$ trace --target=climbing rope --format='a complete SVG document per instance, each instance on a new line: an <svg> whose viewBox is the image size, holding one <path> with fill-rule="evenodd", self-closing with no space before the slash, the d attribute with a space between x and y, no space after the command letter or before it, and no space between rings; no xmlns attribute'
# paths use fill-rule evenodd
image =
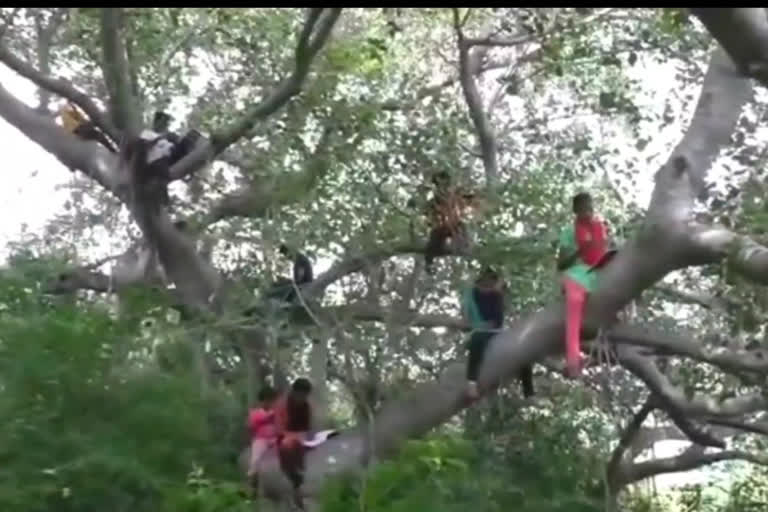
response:
<svg viewBox="0 0 768 512"><path fill-rule="evenodd" d="M603 327L599 328L597 336L590 348L587 359L587 367L592 366L592 362L596 362L595 366L600 367L601 371L599 378L599 384L603 401L606 408L612 409L612 390L614 385L612 368L613 364L618 364L618 358L614 352L607 335L607 329Z"/></svg>

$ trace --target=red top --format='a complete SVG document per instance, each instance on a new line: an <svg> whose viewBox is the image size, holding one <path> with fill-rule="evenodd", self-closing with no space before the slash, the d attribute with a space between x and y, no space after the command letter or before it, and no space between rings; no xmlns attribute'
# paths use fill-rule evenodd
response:
<svg viewBox="0 0 768 512"><path fill-rule="evenodd" d="M275 418L275 413L270 410L266 410L262 408L252 409L249 414L248 423L252 439L256 438L261 439L272 439L276 437Z"/></svg>
<svg viewBox="0 0 768 512"><path fill-rule="evenodd" d="M436 193L434 198L430 202L428 206L429 210L429 222L432 227L444 226L453 232L461 222L465 212L472 204L473 194L461 190L457 188L450 188L447 190Z"/></svg>
<svg viewBox="0 0 768 512"><path fill-rule="evenodd" d="M597 217L593 217L587 220L581 219L576 219L574 228L576 241L582 261L588 265L593 266L600 262L607 250L607 241L605 223Z"/></svg>

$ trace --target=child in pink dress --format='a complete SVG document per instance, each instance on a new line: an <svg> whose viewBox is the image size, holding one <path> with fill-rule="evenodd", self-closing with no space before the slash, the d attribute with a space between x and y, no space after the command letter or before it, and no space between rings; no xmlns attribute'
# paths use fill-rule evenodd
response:
<svg viewBox="0 0 768 512"><path fill-rule="evenodd" d="M260 407L249 411L248 424L250 433L251 443L249 468L247 473L249 477L253 477L258 471L259 467L259 462L266 452L274 443L276 439L275 419L273 407L277 394L272 388L266 387L260 391L258 398L260 403Z"/></svg>

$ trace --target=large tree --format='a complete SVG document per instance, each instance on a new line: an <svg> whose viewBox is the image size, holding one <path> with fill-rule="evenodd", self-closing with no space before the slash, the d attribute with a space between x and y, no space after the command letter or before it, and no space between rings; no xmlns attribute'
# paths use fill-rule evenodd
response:
<svg viewBox="0 0 768 512"><path fill-rule="evenodd" d="M529 258L541 278L548 272L540 226L569 176L545 187L538 168L561 167L579 144L591 144L583 133L554 134L543 85L573 100L565 115L595 110L612 119L640 117L612 67L621 52L633 63L643 50L695 64L701 32L678 11L664 12L661 21L677 28L659 36L657 14L605 9L428 10L404 13L312 8L308 10L152 10L109 8L97 9L4 10L0 61L39 88L39 106L28 106L0 85L0 116L82 178L77 186L100 201L104 222L113 227L127 211L143 238L121 256L109 274L94 270L95 263L66 270L50 284L53 291L93 290L111 295L138 284L162 286L188 323L207 322L236 345L235 365L246 365L253 380L261 380L266 370L276 320L248 298L252 287L269 278L278 231L292 225L293 243L312 245L336 261L303 290L303 312L291 320L313 333L312 370L321 382L333 377L354 389L361 423L309 454L306 493L315 495L329 476L359 468L397 448L404 439L424 434L465 408L461 366L449 364L439 375L388 401L384 384L397 372L383 376L381 351L402 350L413 362L424 358L423 338L435 327L463 330L464 321L446 313L440 297L466 269L466 263L448 262L441 281L422 282L421 243L415 236L407 196L420 196L422 175L438 167L464 168L464 179L487 190L490 220L481 228L486 241L468 256L492 262ZM688 469L731 457L761 461L750 453L726 447L725 439L740 431L765 432L760 416L768 407L756 384L727 398L684 392L657 358L686 358L735 376L763 375L768 367L763 351L719 347L629 320L614 324L616 314L673 271L719 263L759 284L768 281L768 251L747 236L712 222L717 211L701 212L696 203L707 197L707 172L730 142L745 107L754 100L750 76L762 80L760 44L743 44L730 36L738 31L744 42L768 37L763 9L696 9L692 11L722 45L708 53L698 101L682 138L657 173L650 203L645 213L624 210L622 220L635 220L633 234L602 273L598 290L589 298L585 335L601 332L616 346L619 363L648 389L635 396L636 413L629 420L606 470L613 497L628 484L659 473ZM131 164L93 142L82 141L57 126L49 107L58 97L77 104L101 130L119 142L136 136L154 109L186 97L187 123L208 132L192 153L170 169L174 181L187 183L176 211L187 215L191 230L177 231L170 213L134 195ZM564 313L558 302L520 317L492 343L480 376L480 387L490 391L528 365L561 351ZM636 463L625 452L653 410L663 411L694 446L679 457ZM273 463L262 480L275 496L286 495L287 483ZM498 114L504 95L523 98L524 120ZM211 77L196 102L189 101L189 81L205 67ZM260 253L248 263L232 255L233 239ZM376 337L387 340L372 351L349 342L356 335L364 342ZM711 308L729 303L668 290ZM330 348L346 354L341 368L327 365ZM361 335L353 326L372 321L384 326ZM341 301L325 293L344 282ZM516 288L520 296L533 294L530 281ZM353 357L363 361L365 377L357 377ZM519 222L527 222L523 236L511 234ZM498 70L495 88L482 77ZM227 365L211 355L206 368ZM614 84L613 91L596 82L597 75ZM528 189L529 204L520 201L521 189ZM556 139L569 138L567 152ZM443 81L429 85L435 73ZM254 260L264 272L252 271Z"/></svg>

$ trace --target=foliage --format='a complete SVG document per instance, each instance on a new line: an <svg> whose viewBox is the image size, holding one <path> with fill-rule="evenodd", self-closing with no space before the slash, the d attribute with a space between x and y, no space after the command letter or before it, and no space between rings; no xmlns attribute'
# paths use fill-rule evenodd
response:
<svg viewBox="0 0 768 512"><path fill-rule="evenodd" d="M394 459L378 464L372 472L362 477L342 480L329 487L323 503L324 512L356 509L368 512L390 512L410 510L439 511L460 511L469 508L482 512L509 510L554 512L572 510L590 512L602 510L602 461L605 453L595 446L600 433L592 422L577 419L577 409L567 409L569 413L558 416L550 416L533 413L527 418L509 416L486 422L480 431L474 431L465 438L445 434L432 436L422 441L411 441ZM569 408L576 404L564 402L559 405Z"/></svg>
<svg viewBox="0 0 768 512"><path fill-rule="evenodd" d="M735 512L739 511L754 512L765 509L768 498L768 475L764 468L756 468L741 478L732 480L727 488L723 483L710 482L706 485L694 485L682 487L678 502L678 509L682 512ZM713 492L716 488L719 492Z"/></svg>
<svg viewBox="0 0 768 512"><path fill-rule="evenodd" d="M205 467L214 477L213 490L216 478L233 477L231 464L217 447L209 419L212 398L201 398L199 383L191 371L164 372L140 354L147 348L132 324L122 324L95 308L42 304L28 281L5 276L0 285L0 333L0 410L5 420L0 428L3 466L0 481L0 506L5 510L95 510L109 508L115 510L179 510L175 508L162 508L176 489L186 486L187 475L194 467ZM212 504L197 509L203 511L224 510L223 502L218 509ZM191 500L203 491L197 490L187 498ZM218 493L225 497L226 486Z"/></svg>

